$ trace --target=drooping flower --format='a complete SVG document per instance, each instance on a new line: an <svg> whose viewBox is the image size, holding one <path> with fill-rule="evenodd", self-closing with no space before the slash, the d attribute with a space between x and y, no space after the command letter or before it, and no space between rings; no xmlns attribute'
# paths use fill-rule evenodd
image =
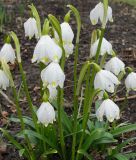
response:
<svg viewBox="0 0 136 160"><path fill-rule="evenodd" d="M0 60L1 58L6 59L4 60L8 63L9 62L13 64L14 64L16 56L15 57L15 52L11 45L12 44L6 43L5 43L1 49L0 52Z"/></svg>
<svg viewBox="0 0 136 160"><path fill-rule="evenodd" d="M25 35L25 36L29 36L27 37L31 38L35 35L36 38L39 38L38 34L38 30L35 18L30 18L24 23Z"/></svg>
<svg viewBox="0 0 136 160"><path fill-rule="evenodd" d="M97 72L95 77L94 84L94 88L96 89L100 89L104 91L105 90L110 93L113 93L114 92L114 88L116 84L117 85L120 84L119 80L117 78L114 74L109 71L103 70L99 70L101 71Z"/></svg>
<svg viewBox="0 0 136 160"><path fill-rule="evenodd" d="M9 87L9 80L7 76L4 71L0 69L0 88L6 90L7 87Z"/></svg>
<svg viewBox="0 0 136 160"><path fill-rule="evenodd" d="M120 112L119 108L112 100L108 99L104 100L98 109L97 108L96 115L99 121L103 121L103 116L105 115L109 122L113 122L115 118L116 119L119 119L120 117Z"/></svg>
<svg viewBox="0 0 136 160"><path fill-rule="evenodd" d="M51 101L56 98L57 94L57 89L56 88L51 86L52 85L48 85L47 87L49 91L49 100Z"/></svg>
<svg viewBox="0 0 136 160"><path fill-rule="evenodd" d="M127 78L125 80L125 84L128 91L132 90L136 91L136 73L132 72L127 76Z"/></svg>
<svg viewBox="0 0 136 160"><path fill-rule="evenodd" d="M61 49L54 41L50 36L46 35L44 36L42 36L38 42L35 48L32 60L32 62L42 62L46 64L47 64L51 61L55 62L59 62L60 59L62 55L62 51Z"/></svg>
<svg viewBox="0 0 136 160"><path fill-rule="evenodd" d="M53 87L61 86L59 87L63 88L65 77L65 76L59 64L57 63L52 62L52 63L49 64L46 68L42 70L41 74L41 78L43 82L44 86L47 86L48 84L52 86Z"/></svg>
<svg viewBox="0 0 136 160"><path fill-rule="evenodd" d="M55 120L55 112L53 106L48 102L43 102L40 107L37 111L38 122L43 123L41 124L45 125L46 128L50 122L52 125Z"/></svg>
<svg viewBox="0 0 136 160"><path fill-rule="evenodd" d="M66 54L67 57L71 54L73 53L74 46L72 42L73 42L74 36L73 30L72 29L70 25L68 24L70 23L64 22L61 24L61 28L62 36L63 44ZM55 31L55 38L58 42L59 40L59 38L57 33Z"/></svg>
<svg viewBox="0 0 136 160"><path fill-rule="evenodd" d="M125 68L125 64L117 57L114 57L110 59L105 65L105 69L109 71L110 71L116 75L118 75L122 70L123 72Z"/></svg>
<svg viewBox="0 0 136 160"><path fill-rule="evenodd" d="M103 23L104 17L104 6L102 2L101 2L99 3L95 6L95 7L90 13L90 19L93 25L96 25L98 22L98 20L102 21L100 22ZM107 15L106 20L106 24L107 22L108 21L112 22L113 21L112 14L112 8L108 6Z"/></svg>
<svg viewBox="0 0 136 160"><path fill-rule="evenodd" d="M112 47L111 43L110 43L104 38L103 38L100 51L100 55L102 56L107 53L107 54L112 55ZM93 43L90 49L90 57L94 57L96 54L99 42L99 38L97 41Z"/></svg>

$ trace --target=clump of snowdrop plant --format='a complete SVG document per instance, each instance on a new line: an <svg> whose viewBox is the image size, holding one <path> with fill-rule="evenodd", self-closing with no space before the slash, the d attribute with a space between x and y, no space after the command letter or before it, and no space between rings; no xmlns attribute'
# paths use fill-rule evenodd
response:
<svg viewBox="0 0 136 160"><path fill-rule="evenodd" d="M40 17L36 8L33 4L29 6L31 13L31 17L24 24L25 36L31 38L36 38L37 43L33 48L32 62L39 66L40 74L38 80L40 79L41 83L40 88L41 100L41 104L34 106L32 97L30 95L27 84L25 71L23 69L20 51L20 45L18 37L14 32L10 32L0 50L0 62L1 66L0 71L0 90L6 90L9 86L12 89L14 97L18 117L11 117L9 120L15 123L19 123L20 131L13 135L4 128L0 128L1 131L19 151L19 155L29 160L57 159L62 160L76 160L97 159L93 153L101 155L104 159L117 160L134 158L136 153L127 153L122 151L126 144L134 142L135 138L129 138L126 140L123 139L123 133L136 130L136 124L132 124L125 122L121 123L119 119L121 118L121 109L119 104L115 102L119 86L125 77L126 94L126 98L132 90L136 91L136 74L132 68L128 67L119 59L114 50L114 46L110 42L103 37L106 29L107 23L113 22L112 13L112 8L108 4L108 0L103 0L103 2L98 3L90 13L90 22L95 26L100 20L101 28L92 31L91 44L89 56L88 60L83 65L79 74L77 74L77 67L80 43L81 21L79 12L74 6L68 5L69 10L65 16L64 21L59 22L57 18L50 14L45 19L42 27ZM74 86L70 89L74 91L71 92L73 99L70 103L70 107L72 113L65 112L65 98L64 89L66 77L65 65L69 56L74 56L74 67L70 69L74 71ZM28 102L29 116L23 114L18 94L18 90L15 86L13 79L14 79L10 69L10 63L14 63L18 63L19 69L22 79L24 91ZM73 33L73 28L71 24L72 14L76 18L77 26L77 33ZM13 49L10 43L11 39L14 43L15 49Z"/></svg>

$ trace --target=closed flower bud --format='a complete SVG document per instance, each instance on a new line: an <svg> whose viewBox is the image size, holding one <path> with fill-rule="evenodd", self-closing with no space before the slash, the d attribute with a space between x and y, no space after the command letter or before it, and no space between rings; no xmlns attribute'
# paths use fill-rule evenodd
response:
<svg viewBox="0 0 136 160"><path fill-rule="evenodd" d="M4 71L0 69L0 88L4 90L6 90L7 87L9 87L9 80L7 76Z"/></svg>
<svg viewBox="0 0 136 160"><path fill-rule="evenodd" d="M120 114L119 116L120 112L119 107L111 100L109 99L107 99L103 101L98 109L97 108L96 115L99 121L103 121L103 116L105 115L107 119L109 122L113 122L115 118L116 119L119 119L120 118Z"/></svg>
<svg viewBox="0 0 136 160"><path fill-rule="evenodd" d="M132 90L136 91L136 73L132 72L127 76L127 77L125 81L125 84L128 91Z"/></svg>
<svg viewBox="0 0 136 160"><path fill-rule="evenodd" d="M115 57L111 58L105 65L105 69L109 71L110 71L116 75L117 75L122 71L124 71L125 67L125 65L119 58Z"/></svg>
<svg viewBox="0 0 136 160"><path fill-rule="evenodd" d="M98 3L95 7L90 13L90 19L93 25L96 25L98 22L98 20L102 21L100 22L103 23L104 17L104 7L103 3L99 2L101 3ZM107 20L108 21L112 22L113 21L112 14L112 8L108 6L107 14L106 21L107 24Z"/></svg>
<svg viewBox="0 0 136 160"><path fill-rule="evenodd" d="M14 64L16 56L15 55L14 49L12 48L11 44L7 43L5 43L1 49L0 52L0 60L2 58L3 60L4 58L7 63L9 62L13 64Z"/></svg>
<svg viewBox="0 0 136 160"><path fill-rule="evenodd" d="M102 56L107 53L107 54L112 55L112 47L111 43L110 43L104 38L103 38L100 51L100 55ZM90 49L90 57L94 57L96 54L99 42L99 38L97 41L93 43Z"/></svg>
<svg viewBox="0 0 136 160"><path fill-rule="evenodd" d="M42 123L46 128L48 125L49 124L53 124L53 123L55 120L55 112L53 106L48 102L43 102L40 107L37 111L38 122Z"/></svg>
<svg viewBox="0 0 136 160"><path fill-rule="evenodd" d="M62 51L61 49L54 41L50 36L46 35L47 36L42 36L38 42L35 48L34 53L32 60L32 62L42 62L46 64L47 64L51 61L55 62L59 62L62 55Z"/></svg>
<svg viewBox="0 0 136 160"><path fill-rule="evenodd" d="M55 63L53 62L49 64L46 68L42 70L41 74L41 78L43 82L44 86L47 86L48 84L52 86L53 87L61 86L59 87L62 88L63 88L65 77L65 76L59 64L57 63Z"/></svg>
<svg viewBox="0 0 136 160"><path fill-rule="evenodd" d="M25 35L25 36L29 36L27 37L31 38L35 35L36 38L40 38L38 36L38 30L35 18L30 18L24 23Z"/></svg>
<svg viewBox="0 0 136 160"><path fill-rule="evenodd" d="M95 77L94 84L94 88L96 89L100 89L104 91L105 90L110 93L113 93L114 91L115 84L116 85L120 84L120 83L115 75L109 71L103 70L99 70L101 71L97 72Z"/></svg>

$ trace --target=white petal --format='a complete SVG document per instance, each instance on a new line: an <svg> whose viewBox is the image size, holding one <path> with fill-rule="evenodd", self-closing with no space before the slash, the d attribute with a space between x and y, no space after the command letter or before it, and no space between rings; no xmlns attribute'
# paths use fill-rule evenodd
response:
<svg viewBox="0 0 136 160"><path fill-rule="evenodd" d="M37 113L38 121L45 125L47 127L49 123L53 123L54 120L55 122L55 113L54 109L50 103L48 102L43 102L40 107L37 111Z"/></svg>
<svg viewBox="0 0 136 160"><path fill-rule="evenodd" d="M109 53L107 54L112 55L112 45L104 38L103 38L100 51L100 55L102 55L102 57L105 53ZM99 42L99 38L97 41L93 43L90 49L90 56L93 57L96 55L97 50Z"/></svg>
<svg viewBox="0 0 136 160"><path fill-rule="evenodd" d="M117 85L120 83L115 75L108 71L105 70L101 70L98 72L97 73L94 80L94 88L97 89L106 90L108 92L112 93L114 92L114 88L116 84Z"/></svg>
<svg viewBox="0 0 136 160"><path fill-rule="evenodd" d="M9 88L9 80L7 76L3 70L0 70L0 88L4 89L5 91L8 86Z"/></svg>
<svg viewBox="0 0 136 160"><path fill-rule="evenodd" d="M58 85L62 88L64 83L65 77L65 76L61 68L58 63L55 63L54 62L50 63L44 70L42 70L41 74L41 78L44 84L45 83L49 84L53 87L57 87Z"/></svg>
<svg viewBox="0 0 136 160"><path fill-rule="evenodd" d="M119 107L111 100L109 99L105 99L107 100L104 100L96 112L96 115L99 121L102 121L103 120L103 116L105 115L109 122L113 122L115 118L116 119L118 119L121 117L119 116L120 112Z"/></svg>
<svg viewBox="0 0 136 160"><path fill-rule="evenodd" d="M16 56L15 58L15 52L11 45L12 44L5 43L1 49L0 54L0 58L4 58L8 64L8 62L11 62L13 64L14 64Z"/></svg>
<svg viewBox="0 0 136 160"><path fill-rule="evenodd" d="M47 35L46 36L42 36L38 42L35 48L34 53L32 60L32 62L40 62L40 61L46 64L47 64L51 61L55 62L59 62L62 55L62 51L60 47L55 43L53 39Z"/></svg>
<svg viewBox="0 0 136 160"><path fill-rule="evenodd" d="M125 83L127 90L134 90L135 92L136 88L136 73L132 72L127 76L127 77L125 81Z"/></svg>
<svg viewBox="0 0 136 160"><path fill-rule="evenodd" d="M27 36L31 38L35 35L36 38L38 38L38 30L37 26L36 21L34 18L30 18L24 23L25 35L26 36Z"/></svg>
<svg viewBox="0 0 136 160"><path fill-rule="evenodd" d="M50 85L47 86L47 87L49 90L49 97L50 101L51 101L56 98L57 94L57 89L53 87Z"/></svg>
<svg viewBox="0 0 136 160"><path fill-rule="evenodd" d="M125 69L125 65L119 58L115 57L111 58L105 65L105 69L109 71L110 71L116 75L120 74L119 73Z"/></svg>
<svg viewBox="0 0 136 160"><path fill-rule="evenodd" d="M98 22L98 20L100 20L102 24L104 17L104 8L103 3L99 2L101 3L98 3L95 7L90 13L90 19L93 25L97 24ZM113 21L112 16L112 8L108 6L107 15L106 20L106 24L108 20L112 22Z"/></svg>

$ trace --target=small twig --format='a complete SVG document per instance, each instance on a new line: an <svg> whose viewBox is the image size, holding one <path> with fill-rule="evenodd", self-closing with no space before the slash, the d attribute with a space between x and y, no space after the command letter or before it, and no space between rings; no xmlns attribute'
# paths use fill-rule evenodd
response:
<svg viewBox="0 0 136 160"><path fill-rule="evenodd" d="M9 98L2 90L0 90L0 94L11 104L14 106L16 106L14 102L11 100Z"/></svg>
<svg viewBox="0 0 136 160"><path fill-rule="evenodd" d="M126 100L125 99L125 97L121 97L123 98L119 98L115 99L115 102L118 102ZM126 98L129 100L131 100L136 98L136 95L133 95Z"/></svg>

